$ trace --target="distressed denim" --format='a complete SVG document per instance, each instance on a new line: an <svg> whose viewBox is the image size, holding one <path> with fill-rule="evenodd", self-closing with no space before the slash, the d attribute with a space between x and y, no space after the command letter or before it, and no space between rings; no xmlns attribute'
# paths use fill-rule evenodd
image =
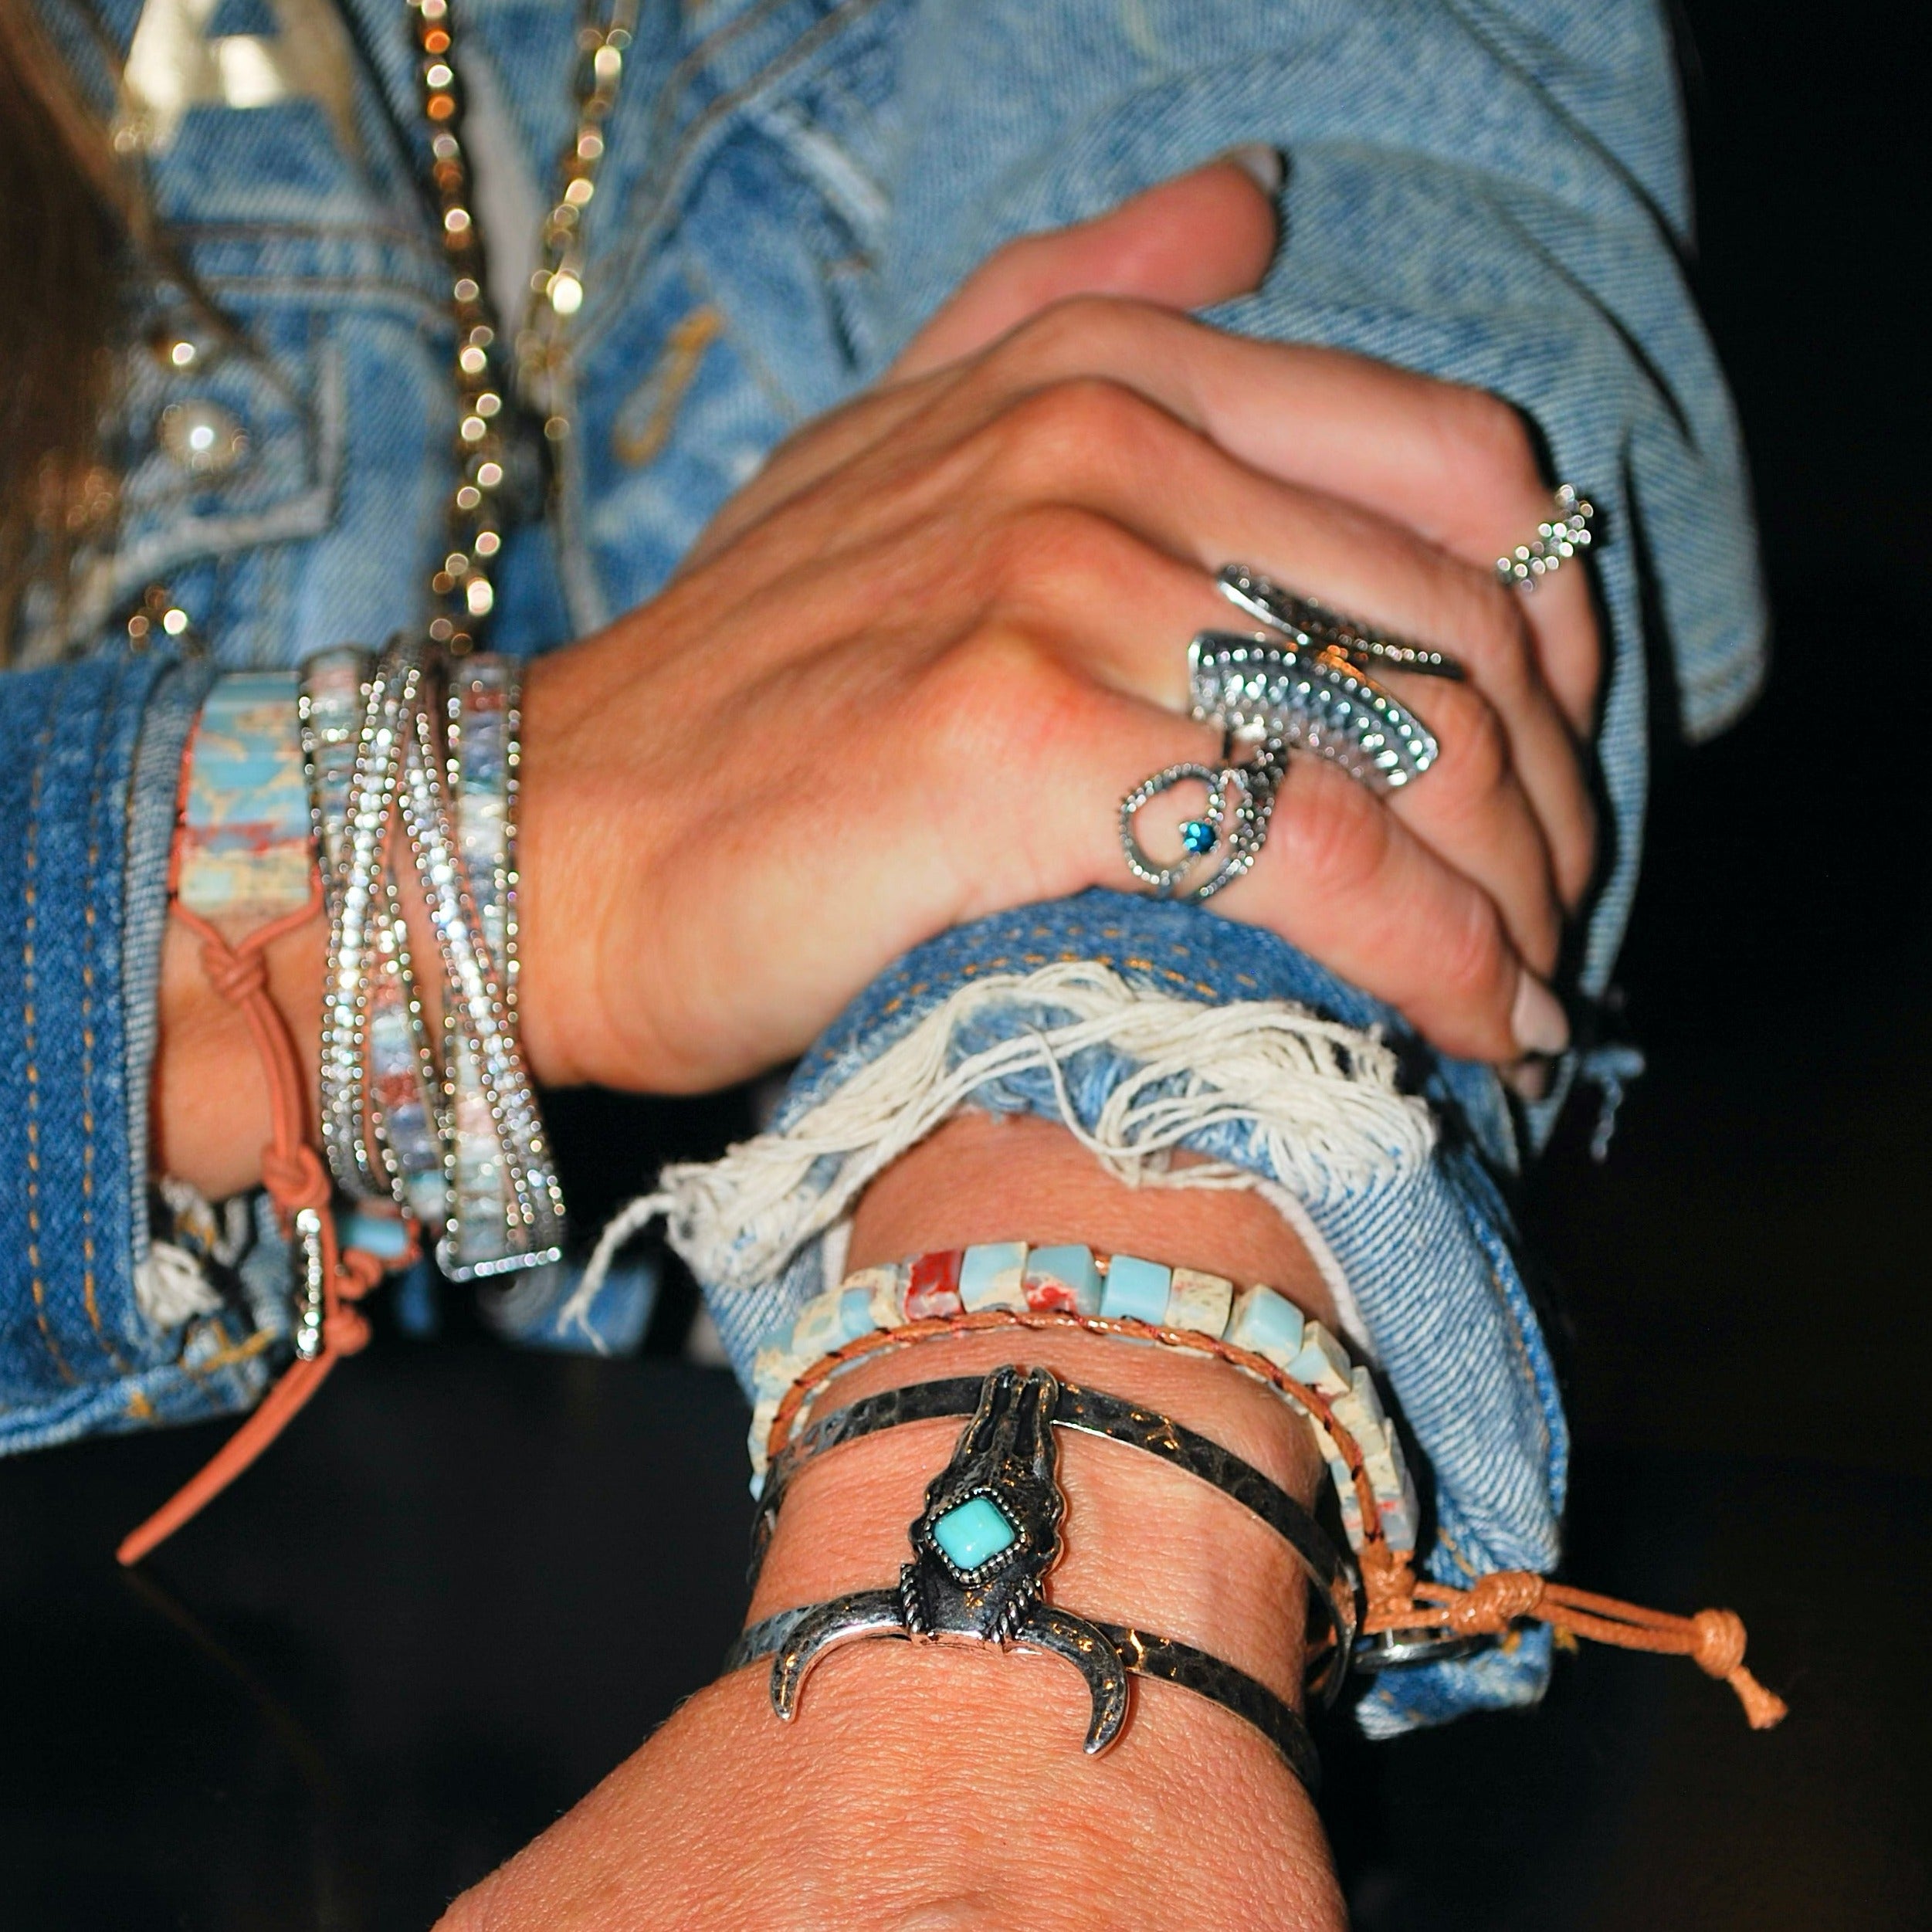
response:
<svg viewBox="0 0 1932 1932"><path fill-rule="evenodd" d="M646 5L592 212L577 413L557 518L513 538L499 575L498 647L541 652L650 598L710 516L791 429L865 385L984 255L1014 236L1086 216L1239 142L1272 142L1287 157L1282 252L1264 287L1212 319L1261 337L1334 344L1493 391L1513 401L1602 514L1594 564L1612 646L1597 746L1608 848L1574 989L1586 1001L1606 987L1637 876L1652 722L1698 739L1734 718L1762 676L1764 624L1744 469L1730 403L1683 281L1689 195L1668 32L1650 0L713 0ZM348 121L324 99L190 105L147 170L173 246L236 330L213 335L165 273L143 283L112 450L124 480L119 534L63 609L32 608L24 670L0 679L0 1130L12 1176L0 1206L0 1447L239 1407L259 1393L287 1324L274 1266L259 1259L247 1307L158 1332L134 1296L145 1247L146 1116L173 788L202 669L125 657L120 618L147 584L166 581L220 666L269 666L420 622L442 534L452 409L439 236L416 182L422 146L405 9L385 0L346 0ZM1515 1127L1490 1075L1416 1050L1414 1080L1442 1124L1428 1171L1320 1211L1385 1371L1435 1469L1440 1564L1552 1560L1563 1490L1563 1424L1493 1178L1537 1141L1557 1100ZM944 937L866 995L800 1072L785 1119L893 1037L884 1005L915 976L933 1001L1033 921L1074 946L1185 950L1204 1000L1256 983L1357 1025L1400 1023L1283 944L1204 913L1092 897ZM531 205L567 133L570 36L554 0L465 0L473 97L493 93L493 198ZM1373 1727L1534 1695L1544 1655L1530 1642L1476 1666L1411 1675ZM217 405L246 436L230 468L192 473L168 454L164 412L182 402ZM113 99L100 48L63 0L42 0L49 24L106 111ZM635 1270L597 1298L590 1325L606 1347L636 1337L649 1291ZM207 36L276 34L263 0L219 0ZM146 0L97 0L108 42L124 51ZM199 360L178 369L147 346L164 329L200 337ZM722 1297L718 1316L741 1369L758 1321ZM1085 1109L1125 1069L1096 1065L1077 1083ZM568 1339L542 1307L522 1323L537 1341ZM818 1266L802 1253L765 1317Z"/></svg>

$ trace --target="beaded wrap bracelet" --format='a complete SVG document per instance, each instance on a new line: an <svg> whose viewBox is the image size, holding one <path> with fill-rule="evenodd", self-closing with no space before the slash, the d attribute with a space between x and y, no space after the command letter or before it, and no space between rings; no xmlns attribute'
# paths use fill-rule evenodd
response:
<svg viewBox="0 0 1932 1932"><path fill-rule="evenodd" d="M368 1128L398 1207L422 1225L439 1229L446 1214L445 1147L448 1133L442 1070L425 1019L393 871L385 867L378 885L383 900L375 922L375 955L367 994ZM321 857L333 924L343 889L349 802L375 656L358 646L341 646L315 653L301 666L298 711L314 835ZM367 1151L351 1165L358 1178L368 1161Z"/></svg>
<svg viewBox="0 0 1932 1932"><path fill-rule="evenodd" d="M339 1232L325 1168L311 1144L305 1086L288 1023L268 992L266 953L276 938L300 930L324 910L324 893L314 859L295 713L295 680L286 673L233 673L215 681L184 751L179 822L170 856L172 915L199 941L202 968L217 993L242 1010L261 1063L269 1101L270 1137L261 1152L263 1182L291 1246L296 1360L204 1468L117 1547L118 1561L135 1564L247 1469L319 1388L337 1360L365 1345L368 1329L354 1304L379 1281L388 1258Z"/></svg>
<svg viewBox="0 0 1932 1932"><path fill-rule="evenodd" d="M453 823L485 954L493 966L510 1039L515 1042L519 969L516 832L520 756L520 667L515 659L476 653L452 665L446 698L447 769ZM459 1279L541 1265L558 1257L520 1246L517 1237L522 1202L495 1134L483 1070L461 1031L452 1023L452 1008L445 1012L451 1118L447 1192L449 1210L442 1251L446 1269Z"/></svg>
<svg viewBox="0 0 1932 1932"><path fill-rule="evenodd" d="M305 664L302 713L313 812L331 877L330 944L324 1002L321 1085L324 1144L338 1185L355 1198L390 1198L415 1221L439 1231L439 1263L453 1280L473 1280L554 1263L561 1254L566 1211L516 1030L515 820L519 675L512 660L480 655L451 674L439 730L431 656L412 640L395 640L378 660L352 649L320 653ZM405 842L435 935L444 996L442 1040L430 1041L412 970L395 869L396 849Z"/></svg>
<svg viewBox="0 0 1932 1932"><path fill-rule="evenodd" d="M249 1466L310 1395L337 1358L364 1345L368 1329L353 1306L388 1271L415 1259L418 1225L452 1229L450 1190L459 1171L473 1178L468 1239L445 1266L458 1279L554 1262L561 1252L564 1210L536 1100L515 1037L514 807L518 760L516 668L505 659L476 658L451 683L447 764L427 700L436 668L425 646L398 639L380 656L345 646L311 656L299 673L233 673L216 680L184 753L180 823L170 861L174 912L199 937L210 981L246 1012L269 1081L273 1134L263 1156L264 1181L291 1239L295 1363L208 1466L120 1546L120 1561L136 1562ZM324 1166L302 1131L303 1085L287 1025L266 990L265 948L322 911L329 920L319 1085ZM425 1027L391 854L405 835L437 938L458 1096L470 1103L452 1124L452 1081ZM330 1202L330 1179L352 1205Z"/></svg>

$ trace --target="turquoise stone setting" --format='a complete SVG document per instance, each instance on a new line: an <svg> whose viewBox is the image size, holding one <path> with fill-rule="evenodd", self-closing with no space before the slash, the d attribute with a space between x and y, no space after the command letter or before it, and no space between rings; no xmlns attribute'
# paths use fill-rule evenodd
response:
<svg viewBox="0 0 1932 1932"><path fill-rule="evenodd" d="M1199 856L1212 852L1219 842L1219 836L1215 827L1208 821L1197 819L1184 822L1180 827L1181 841L1185 849L1191 854Z"/></svg>
<svg viewBox="0 0 1932 1932"><path fill-rule="evenodd" d="M969 1574L1010 1548L1018 1539L1018 1531L1006 1515L989 1496L978 1494L942 1513L930 1526L930 1537L957 1572Z"/></svg>

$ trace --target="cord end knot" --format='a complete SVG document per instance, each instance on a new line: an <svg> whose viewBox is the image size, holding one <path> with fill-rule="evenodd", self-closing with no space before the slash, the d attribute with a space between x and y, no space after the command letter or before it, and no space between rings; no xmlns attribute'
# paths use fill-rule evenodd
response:
<svg viewBox="0 0 1932 1932"><path fill-rule="evenodd" d="M1694 1661L1707 1673L1728 1683L1738 1696L1751 1727L1759 1730L1774 1727L1788 1714L1785 1702L1761 1684L1744 1664L1747 1632L1740 1618L1730 1610L1708 1608L1698 1612L1693 1619Z"/></svg>

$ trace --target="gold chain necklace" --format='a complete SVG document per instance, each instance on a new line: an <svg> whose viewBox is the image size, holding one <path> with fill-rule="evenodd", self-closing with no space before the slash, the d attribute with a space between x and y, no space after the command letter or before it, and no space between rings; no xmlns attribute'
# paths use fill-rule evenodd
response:
<svg viewBox="0 0 1932 1932"><path fill-rule="evenodd" d="M454 381L458 402L457 469L449 507L449 549L430 579L436 610L429 635L455 655L473 650L497 600L493 567L503 545L503 490L507 480L502 330L486 288L469 160L463 145L462 94L456 69L452 0L406 0L415 22L422 110L429 130L432 172L451 279L447 300L455 328ZM583 0L577 32L575 130L558 161L557 191L539 233L540 258L511 352L516 396L554 446L569 437L570 330L584 299L586 263L583 223L605 148L605 130L622 83L625 53L633 40L639 0Z"/></svg>

